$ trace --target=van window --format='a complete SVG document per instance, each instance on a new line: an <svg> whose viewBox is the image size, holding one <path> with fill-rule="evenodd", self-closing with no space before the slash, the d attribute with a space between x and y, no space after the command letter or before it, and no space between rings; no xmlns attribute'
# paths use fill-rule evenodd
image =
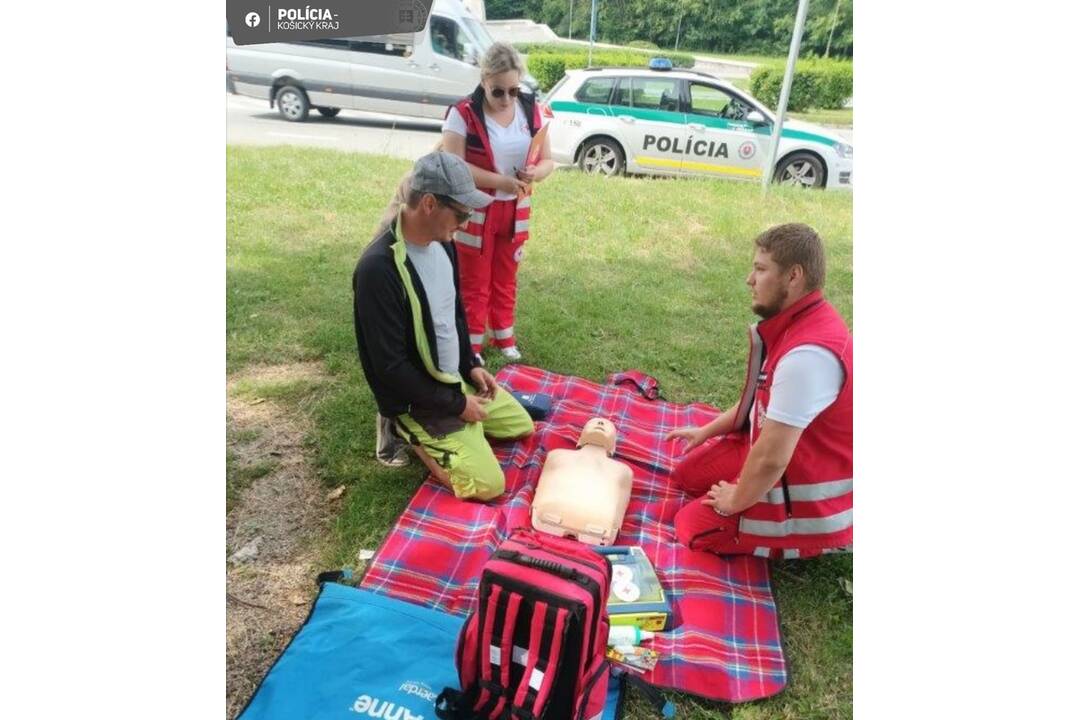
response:
<svg viewBox="0 0 1080 720"><path fill-rule="evenodd" d="M326 47L346 50L350 49L350 40L343 38L329 38L325 39L319 39L302 41L298 41L298 44L309 45L321 47Z"/></svg>
<svg viewBox="0 0 1080 720"><path fill-rule="evenodd" d="M467 30L471 31L472 36L478 44L477 51L478 57L482 57L485 52L494 44L494 40L484 26L475 19L470 16L463 16L462 20Z"/></svg>
<svg viewBox="0 0 1080 720"><path fill-rule="evenodd" d="M610 102L611 92L615 84L616 78L610 77L596 77L587 79L575 94L575 98L580 102L587 103L607 104Z"/></svg>
<svg viewBox="0 0 1080 720"><path fill-rule="evenodd" d="M432 46L435 53L461 61L464 61L464 38L457 23L450 19L433 14L430 18Z"/></svg>
<svg viewBox="0 0 1080 720"><path fill-rule="evenodd" d="M644 108L678 112L679 108L679 88L677 79L667 78L636 77L632 78L622 78L613 104L629 107Z"/></svg>
<svg viewBox="0 0 1080 720"><path fill-rule="evenodd" d="M346 39L350 50L357 52L406 57L412 55L414 33L396 33L395 34L364 36L351 37Z"/></svg>

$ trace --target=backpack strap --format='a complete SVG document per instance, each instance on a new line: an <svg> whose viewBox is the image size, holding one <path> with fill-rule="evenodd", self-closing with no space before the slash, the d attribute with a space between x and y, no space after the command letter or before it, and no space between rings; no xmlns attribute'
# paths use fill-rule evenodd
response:
<svg viewBox="0 0 1080 720"><path fill-rule="evenodd" d="M446 687L438 696L435 702L435 708L436 716L441 720L464 720L472 716L472 702L470 696L453 688Z"/></svg>
<svg viewBox="0 0 1080 720"><path fill-rule="evenodd" d="M548 671L548 668L557 670L566 632L568 611L564 608L554 608L555 612L550 648L546 656L546 664L543 677L539 687L536 692L536 697L531 710L534 716L539 716L544 708L553 687L557 673Z"/></svg>
<svg viewBox="0 0 1080 720"><path fill-rule="evenodd" d="M628 383L634 386L643 397L651 401L662 399L659 382L655 377L638 370L629 370L609 375L607 379L609 385L619 385Z"/></svg>
<svg viewBox="0 0 1080 720"><path fill-rule="evenodd" d="M514 649L513 640L518 616L523 599L521 595L516 593L509 593L506 608L506 612L501 631L498 658L500 667L498 697L494 707L486 716L491 717L505 717L509 714L510 706L510 684L511 668L514 661Z"/></svg>
<svg viewBox="0 0 1080 720"><path fill-rule="evenodd" d="M526 664L522 680L513 699L513 713L524 720L531 720L533 716L531 709L536 698L537 692L544 678L544 669L547 665L547 652L550 647L551 634L545 632L549 612L555 610L542 601L534 601L532 605L532 611Z"/></svg>
<svg viewBox="0 0 1080 720"><path fill-rule="evenodd" d="M480 690L475 707L482 716L487 717L499 698L501 689L494 680L499 670L499 659L496 654L498 647L493 642L500 634L505 614L506 594L501 586L493 585L482 616L482 625L477 644L479 675L477 682Z"/></svg>

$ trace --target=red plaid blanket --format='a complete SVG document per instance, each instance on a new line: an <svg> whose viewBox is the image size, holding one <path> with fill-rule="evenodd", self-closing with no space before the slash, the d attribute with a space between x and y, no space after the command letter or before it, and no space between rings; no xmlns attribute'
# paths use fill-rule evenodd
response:
<svg viewBox="0 0 1080 720"><path fill-rule="evenodd" d="M548 421L538 424L536 433L525 441L493 446L506 474L506 494L489 504L461 502L434 480L424 482L369 565L362 587L463 616L471 610L482 565L512 528L528 524L531 499L547 450L573 447L586 420L598 416L612 420L618 428L617 458L634 468L634 489L617 544L643 546L673 603L675 627L652 642L663 659L644 679L655 685L727 702L749 701L776 694L785 687L787 676L766 561L754 557L724 558L687 549L675 542L673 515L689 498L668 482L677 444L664 441L665 432L678 426L708 422L718 411L703 404L682 405L645 399L630 385L602 385L521 365L509 365L497 374L500 384L513 390L551 394L554 403Z"/></svg>

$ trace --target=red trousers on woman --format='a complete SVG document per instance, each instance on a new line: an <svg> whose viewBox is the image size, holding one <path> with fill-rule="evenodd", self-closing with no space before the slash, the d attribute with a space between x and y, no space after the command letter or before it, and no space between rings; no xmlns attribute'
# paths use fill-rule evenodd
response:
<svg viewBox="0 0 1080 720"><path fill-rule="evenodd" d="M515 346L514 324L517 284L516 275L523 252L524 241L513 243L516 215L516 200L500 201L496 200L487 207L480 252L472 248L458 247L460 283L472 348L475 353L481 352L486 327L491 326L494 344L500 348Z"/></svg>

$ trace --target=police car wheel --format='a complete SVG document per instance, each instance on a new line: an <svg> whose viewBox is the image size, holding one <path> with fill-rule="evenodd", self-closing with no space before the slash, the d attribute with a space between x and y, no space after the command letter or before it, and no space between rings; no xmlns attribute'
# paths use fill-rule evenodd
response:
<svg viewBox="0 0 1080 720"><path fill-rule="evenodd" d="M316 107L316 110L324 117L328 118L332 118L338 115L340 111L340 108L332 107Z"/></svg>
<svg viewBox="0 0 1080 720"><path fill-rule="evenodd" d="M306 120L310 109L310 105L306 95L301 89L291 85L285 85L277 91L276 101L280 114L288 121L297 122Z"/></svg>
<svg viewBox="0 0 1080 720"><path fill-rule="evenodd" d="M825 184L825 173L821 161L816 157L808 153L795 153L785 159L776 171L775 180L778 184L810 188L822 188Z"/></svg>
<svg viewBox="0 0 1080 720"><path fill-rule="evenodd" d="M587 173L608 176L621 175L624 169L624 159L622 151L618 144L611 140L601 138L587 142L582 151L579 162L580 168Z"/></svg>

